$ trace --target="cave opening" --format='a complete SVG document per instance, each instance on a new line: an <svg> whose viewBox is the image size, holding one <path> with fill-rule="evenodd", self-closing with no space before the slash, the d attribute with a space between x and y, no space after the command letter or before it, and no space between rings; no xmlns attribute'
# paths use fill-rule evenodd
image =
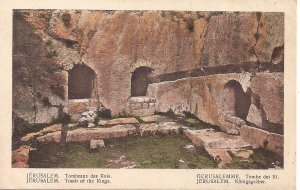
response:
<svg viewBox="0 0 300 190"><path fill-rule="evenodd" d="M151 83L150 74L151 74L153 69L150 69L152 68L142 66L142 67L137 68L132 74L131 83L131 95L132 97L141 96L146 96L147 89L149 84Z"/></svg>
<svg viewBox="0 0 300 190"><path fill-rule="evenodd" d="M225 84L224 87L224 92L225 90L224 97L224 101L225 111L230 114L246 120L251 102L251 98L250 93L246 92L244 92L242 87L240 83L235 80L231 80Z"/></svg>
<svg viewBox="0 0 300 190"><path fill-rule="evenodd" d="M95 73L91 68L83 64L79 64L81 65L75 65L70 71L69 69L68 84L68 99L83 99L92 98L93 88L94 90Z"/></svg>

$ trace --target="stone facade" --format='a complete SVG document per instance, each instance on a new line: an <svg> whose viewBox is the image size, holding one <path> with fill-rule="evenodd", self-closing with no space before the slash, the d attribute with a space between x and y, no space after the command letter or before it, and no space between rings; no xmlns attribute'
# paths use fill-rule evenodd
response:
<svg viewBox="0 0 300 190"><path fill-rule="evenodd" d="M190 112L205 122L218 126L224 131L233 135L244 134L243 125L272 134L268 136L269 149L278 149L284 129L283 109L284 103L284 17L283 13L227 12L189 12L159 11L109 11L41 10L18 10L14 12L13 67L13 117L30 124L50 124L59 116L60 106L64 105L74 121L78 121L84 111L97 111L101 108L109 109L114 116L124 113L139 116L152 115L156 112L166 112L171 110L176 114ZM78 66L83 66L90 71L87 90L75 89L85 95L87 99L71 100L72 96L68 92L70 72ZM148 72L145 84L148 84L146 96L136 98L132 93L132 75L140 67L146 68ZM71 83L76 86L76 76L80 76L78 80L86 77L77 73ZM61 135L55 131L53 137L57 142ZM22 127L22 122L13 127ZM85 87L80 80L81 87Z"/></svg>

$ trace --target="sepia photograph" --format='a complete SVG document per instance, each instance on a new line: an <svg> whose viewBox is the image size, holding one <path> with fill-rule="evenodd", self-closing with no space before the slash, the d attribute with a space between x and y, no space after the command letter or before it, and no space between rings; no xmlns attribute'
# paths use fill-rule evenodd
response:
<svg viewBox="0 0 300 190"><path fill-rule="evenodd" d="M12 15L12 105L11 168L96 168L119 169L206 169L281 170L285 169L284 144L284 82L285 12L241 11L189 11L167 10L99 10L77 9L13 9Z"/></svg>

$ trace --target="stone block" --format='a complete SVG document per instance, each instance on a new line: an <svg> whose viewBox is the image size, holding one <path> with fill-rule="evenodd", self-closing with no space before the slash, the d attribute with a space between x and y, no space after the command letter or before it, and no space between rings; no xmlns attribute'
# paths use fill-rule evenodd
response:
<svg viewBox="0 0 300 190"><path fill-rule="evenodd" d="M125 124L123 125L117 125L107 128L80 128L68 131L67 133L66 142L83 142L93 140L98 140L116 138L126 137L128 136L135 135L137 131L135 126L129 124ZM40 137L36 138L38 142L60 142L61 134L60 132L56 132L52 133L49 133Z"/></svg>
<svg viewBox="0 0 300 190"><path fill-rule="evenodd" d="M89 106L92 107L99 108L97 107L101 106L101 103L97 100L91 99L93 100L89 100Z"/></svg>
<svg viewBox="0 0 300 190"><path fill-rule="evenodd" d="M151 99L151 97L145 96L139 96L137 97L131 97L128 101L131 103L140 103L149 102Z"/></svg>
<svg viewBox="0 0 300 190"><path fill-rule="evenodd" d="M61 138L61 133L60 131L56 131L58 132L49 133L45 135L38 137L37 136L37 141L40 142L58 142L56 143L60 142Z"/></svg>
<svg viewBox="0 0 300 190"><path fill-rule="evenodd" d="M140 122L137 119L132 117L133 118L118 118L110 120L100 120L98 123L98 125L104 126L105 125L113 125L128 124L137 124Z"/></svg>
<svg viewBox="0 0 300 190"><path fill-rule="evenodd" d="M152 97L151 97L149 102L151 103L155 103L156 101L156 99Z"/></svg>
<svg viewBox="0 0 300 190"><path fill-rule="evenodd" d="M149 97L144 97L144 101L142 101L147 103L150 102L151 98Z"/></svg>
<svg viewBox="0 0 300 190"><path fill-rule="evenodd" d="M29 158L30 146L24 145L21 146L17 149L12 152L12 163L22 162L27 163L28 163Z"/></svg>
<svg viewBox="0 0 300 190"><path fill-rule="evenodd" d="M242 119L238 117L230 115L226 115L225 117L224 115L224 120L231 123L237 125L235 126L241 127L241 126L246 124L246 122Z"/></svg>
<svg viewBox="0 0 300 190"><path fill-rule="evenodd" d="M152 124L144 124L139 127L140 135L142 136L146 134L151 135L153 135L157 134L157 130L158 132L159 125L155 123L150 123Z"/></svg>
<svg viewBox="0 0 300 190"><path fill-rule="evenodd" d="M146 116L153 115L155 111L155 109L153 108L148 108L150 109L145 109L133 110L132 109L131 114L139 116Z"/></svg>
<svg viewBox="0 0 300 190"><path fill-rule="evenodd" d="M61 129L61 124L54 124L39 131L34 133L30 133L21 138L21 141L24 142L30 141L37 137L42 135L46 133L52 133L50 132L60 131Z"/></svg>
<svg viewBox="0 0 300 190"><path fill-rule="evenodd" d="M95 127L95 124L93 123L88 123L88 126L86 127L91 128Z"/></svg>
<svg viewBox="0 0 300 190"><path fill-rule="evenodd" d="M283 157L284 153L284 136L279 134L271 133L270 133L267 139L267 144L266 149L267 149L273 152L277 155Z"/></svg>
<svg viewBox="0 0 300 190"><path fill-rule="evenodd" d="M23 162L17 162L13 164L12 167L13 168L29 168L29 165L27 163Z"/></svg>
<svg viewBox="0 0 300 190"><path fill-rule="evenodd" d="M155 108L156 104L154 103L149 103L149 108Z"/></svg>
<svg viewBox="0 0 300 190"><path fill-rule="evenodd" d="M245 148L250 146L249 143L245 142L242 138L241 136L234 136L221 132L217 132L212 129L204 129L200 130L185 130L184 132L187 137L197 146L200 147L218 149L240 149Z"/></svg>
<svg viewBox="0 0 300 190"><path fill-rule="evenodd" d="M211 155L217 162L219 162L218 166L219 168L223 168L224 166L225 165L232 162L232 159L227 150L218 149L214 149L208 148L206 150L210 156Z"/></svg>
<svg viewBox="0 0 300 190"><path fill-rule="evenodd" d="M143 103L142 108L144 109L148 109L149 108L149 104L147 103Z"/></svg>
<svg viewBox="0 0 300 190"><path fill-rule="evenodd" d="M97 107L87 107L88 112L89 111L93 111L96 112L97 111Z"/></svg>
<svg viewBox="0 0 300 190"><path fill-rule="evenodd" d="M146 124L141 125L139 129L141 137L142 136L146 134L151 135L163 134L161 135L174 134L178 134L180 130L181 126L174 122L165 122L158 124L154 123Z"/></svg>
<svg viewBox="0 0 300 190"><path fill-rule="evenodd" d="M134 110L138 110L143 108L143 103L132 103L131 105L131 109Z"/></svg>
<svg viewBox="0 0 300 190"><path fill-rule="evenodd" d="M74 122L78 122L78 121L81 117L81 113L72 113L71 115L70 113L71 119L71 121Z"/></svg>
<svg viewBox="0 0 300 190"><path fill-rule="evenodd" d="M73 101L75 102L69 102L68 107L68 111L70 114L77 113L81 113L86 111L87 109L87 102L79 102Z"/></svg>
<svg viewBox="0 0 300 190"><path fill-rule="evenodd" d="M251 123L260 128L263 128L263 123L261 110L259 110L254 104L250 104L252 105L250 106L247 118L247 121Z"/></svg>
<svg viewBox="0 0 300 190"><path fill-rule="evenodd" d="M105 144L103 140L91 140L90 143L90 148L93 149L101 148L105 147Z"/></svg>
<svg viewBox="0 0 300 190"><path fill-rule="evenodd" d="M242 137L242 139L251 144L252 147L253 145L253 148L265 147L266 142L269 135L269 132L268 132L264 130L249 126L245 125L243 125L240 129L239 127L240 134Z"/></svg>
<svg viewBox="0 0 300 190"><path fill-rule="evenodd" d="M167 117L160 115L153 115L149 116L144 116L140 118L142 121L147 123L148 122L158 122L167 121L171 121L171 119Z"/></svg>
<svg viewBox="0 0 300 190"><path fill-rule="evenodd" d="M253 150L232 150L231 153L238 157L242 158L247 159L251 156L252 153L253 155Z"/></svg>
<svg viewBox="0 0 300 190"><path fill-rule="evenodd" d="M257 73L253 78L251 83L251 87L250 87L252 92L259 97L260 103L262 106L266 115L267 120L272 123L283 125L284 117L284 74L282 73Z"/></svg>

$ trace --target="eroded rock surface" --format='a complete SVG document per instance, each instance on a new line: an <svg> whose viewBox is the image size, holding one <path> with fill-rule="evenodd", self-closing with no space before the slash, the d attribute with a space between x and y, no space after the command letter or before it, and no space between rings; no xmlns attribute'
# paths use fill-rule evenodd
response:
<svg viewBox="0 0 300 190"><path fill-rule="evenodd" d="M264 130L249 126L245 125L244 125L239 129L241 135L243 139L244 140L250 144L254 148L265 148L275 153L279 156L283 157L284 151L284 136L279 134L269 132Z"/></svg>
<svg viewBox="0 0 300 190"><path fill-rule="evenodd" d="M283 73L258 73L252 80L251 89L252 93L256 95L259 100L258 104L261 106L265 114L266 119L268 122L283 125L283 119L284 94L284 80Z"/></svg>
<svg viewBox="0 0 300 190"><path fill-rule="evenodd" d="M110 126L113 125L128 124L137 124L140 122L137 119L132 117L133 118L119 118L108 120L99 120L98 125L102 126L106 126L106 125Z"/></svg>
<svg viewBox="0 0 300 190"><path fill-rule="evenodd" d="M29 157L29 153L31 149L30 146L24 145L22 145L17 149L12 152L12 167L15 168L27 168L29 167L28 163Z"/></svg>
<svg viewBox="0 0 300 190"><path fill-rule="evenodd" d="M115 160L109 160L107 166L106 164L106 168L118 168L127 169L138 168L140 165L137 163L133 161L127 160L126 161L125 156L121 156L119 159Z"/></svg>
<svg viewBox="0 0 300 190"><path fill-rule="evenodd" d="M163 123L155 124L157 123L144 124L140 125L139 129L140 133L141 136L146 135L155 135L159 134L163 135L174 134L179 134L181 126L181 125L178 124L174 122L161 122Z"/></svg>
<svg viewBox="0 0 300 190"><path fill-rule="evenodd" d="M226 164L231 163L232 159L229 153L229 151L240 151L246 149L250 147L250 144L246 143L242 138L241 136L234 136L228 135L222 132L216 132L212 129L204 129L202 130L185 130L184 133L194 144L198 147L204 148L215 160L219 162L218 166L221 168Z"/></svg>
<svg viewBox="0 0 300 190"><path fill-rule="evenodd" d="M100 139L101 140L91 140L90 143L90 148L93 149L101 148L105 147L104 141Z"/></svg>
<svg viewBox="0 0 300 190"><path fill-rule="evenodd" d="M167 117L160 115L150 115L152 116L148 116L140 117L141 120L146 123L156 122L171 121L171 119Z"/></svg>
<svg viewBox="0 0 300 190"><path fill-rule="evenodd" d="M126 108L127 112L134 115L142 116L153 115L155 111L155 104L156 100L155 99L151 97L144 96L142 97L132 97L128 100Z"/></svg>
<svg viewBox="0 0 300 190"><path fill-rule="evenodd" d="M259 128L263 128L263 121L262 114L261 110L257 108L254 104L251 104L250 109L249 107L249 112L247 117L247 121L253 124Z"/></svg>
<svg viewBox="0 0 300 190"><path fill-rule="evenodd" d="M93 111L87 111L85 112L84 112L80 115L83 116L79 119L78 123L79 121L79 125L84 126L91 127L91 125L89 125L94 123L97 116L97 114Z"/></svg>
<svg viewBox="0 0 300 190"><path fill-rule="evenodd" d="M57 131L61 131L61 126L63 125L59 124L54 124L39 131L34 133L30 133L21 138L21 141L24 142L30 141L37 137L41 136L47 133L51 133Z"/></svg>
<svg viewBox="0 0 300 190"><path fill-rule="evenodd" d="M123 125L118 125L108 128L81 128L73 130L67 132L66 141L69 142L81 142L93 140L105 139L116 138L125 137L136 134L136 129L133 125L127 124ZM55 133L50 133L46 135L36 138L40 142L60 142L61 138L61 133L59 132L53 132Z"/></svg>
<svg viewBox="0 0 300 190"><path fill-rule="evenodd" d="M280 57L283 46L284 17L282 13L263 13L245 12L241 13L227 12L184 12L162 11L101 11L49 10L45 11L37 10L16 12L14 19L16 35L14 49L14 76L22 76L15 80L13 85L15 94L14 111L17 116L31 122L35 120L39 123L48 122L52 117L56 117L58 111L56 105L67 99L67 71L71 69L77 64L84 64L94 70L97 75L97 85L98 91L93 94L93 99L98 96L105 107L111 109L113 116L126 109L128 99L131 95L130 90L131 75L138 67L148 67L152 69L155 76L162 74L183 71L205 67L218 67L224 65L240 64L244 62L266 62L283 63ZM45 74L41 71L54 71L44 76L48 80L36 81L29 81L31 73ZM32 72L34 66L26 63L38 62L39 72ZM35 84L38 88L32 89L23 79ZM31 51L28 59L19 55L28 54L27 48ZM19 44L19 39L29 39L25 43ZM189 92L183 89L177 89L183 94ZM192 111L195 106L189 107L189 102L185 105ZM33 33L21 33L24 29ZM48 97L51 106L46 105ZM34 98L39 92L40 98ZM34 39L27 37L34 35ZM183 109L179 107L175 109Z"/></svg>

